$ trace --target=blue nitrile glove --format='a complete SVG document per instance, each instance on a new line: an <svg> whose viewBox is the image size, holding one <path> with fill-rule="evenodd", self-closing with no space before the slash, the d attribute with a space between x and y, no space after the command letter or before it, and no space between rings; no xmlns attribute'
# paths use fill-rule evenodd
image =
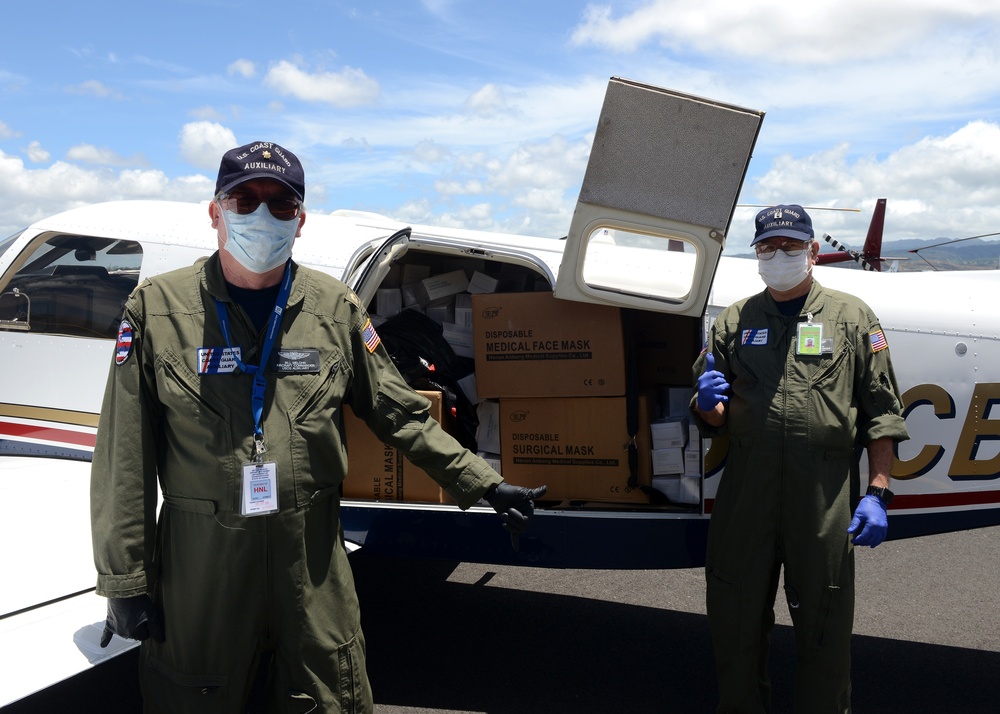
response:
<svg viewBox="0 0 1000 714"><path fill-rule="evenodd" d="M697 405L699 410L706 413L714 410L717 404L728 402L726 394L730 387L723 374L715 369L714 353L709 352L706 357L704 373L697 378Z"/></svg>
<svg viewBox="0 0 1000 714"><path fill-rule="evenodd" d="M878 496L872 495L867 495L862 498L857 507L847 532L852 534L861 529L860 533L850 540L854 544L860 546L869 546L873 548L879 545L886 537L888 528L886 507Z"/></svg>
<svg viewBox="0 0 1000 714"><path fill-rule="evenodd" d="M513 533L522 533L526 528L534 510L533 499L539 498L545 494L547 490L546 486L530 489L501 482L489 489L483 498L500 514L505 528Z"/></svg>
<svg viewBox="0 0 1000 714"><path fill-rule="evenodd" d="M163 627L157 610L147 594L125 598L109 598L106 623L100 643L102 648L109 644L114 634L127 639L144 640L151 637L158 642L164 642Z"/></svg>

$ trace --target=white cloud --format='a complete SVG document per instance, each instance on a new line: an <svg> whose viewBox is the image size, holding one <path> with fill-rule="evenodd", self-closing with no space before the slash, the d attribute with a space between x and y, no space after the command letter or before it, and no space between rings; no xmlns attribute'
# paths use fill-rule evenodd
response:
<svg viewBox="0 0 1000 714"><path fill-rule="evenodd" d="M40 142L36 141L32 141L24 150L30 161L37 163L44 163L50 161L50 153L41 146Z"/></svg>
<svg viewBox="0 0 1000 714"><path fill-rule="evenodd" d="M69 86L65 89L71 94L95 96L101 98L121 98L121 94L98 80L88 80L79 84Z"/></svg>
<svg viewBox="0 0 1000 714"><path fill-rule="evenodd" d="M796 202L805 205L831 205L863 208L861 214L817 212L813 215L818 234L827 232L845 243L859 245L863 240L876 198L888 198L884 239L962 237L1000 231L1000 125L994 122L972 121L949 135L924 137L881 158L870 156L852 159L846 143L802 157L787 155L777 157L767 172L752 184L756 203ZM753 211L733 221L732 241L736 246L746 245Z"/></svg>
<svg viewBox="0 0 1000 714"><path fill-rule="evenodd" d="M135 157L129 158L123 157L113 150L107 147L98 147L91 144L80 144L70 148L65 157L70 160L86 164L109 166L126 166L146 163L141 157Z"/></svg>
<svg viewBox="0 0 1000 714"><path fill-rule="evenodd" d="M263 80L265 86L285 96L292 96L305 101L326 103L338 107L351 107L373 104L377 99L380 91L378 83L366 75L363 70L347 67L340 73L326 72L308 73L290 62L282 60L270 68Z"/></svg>
<svg viewBox="0 0 1000 714"><path fill-rule="evenodd" d="M8 199L6 208L0 215L0 236L7 236L42 218L77 206L109 200L145 198L190 201L201 201L211 196L215 181L201 174L171 179L160 170L123 170L118 172L106 167L89 169L60 160L46 168L28 169L20 158L0 152L0 194Z"/></svg>
<svg viewBox="0 0 1000 714"><path fill-rule="evenodd" d="M465 106L469 111L481 117L489 118L510 110L504 90L492 83L488 83L476 92L466 101Z"/></svg>
<svg viewBox="0 0 1000 714"><path fill-rule="evenodd" d="M210 105L206 105L194 109L189 112L189 114L197 119L205 121L220 122L225 118L223 113Z"/></svg>
<svg viewBox="0 0 1000 714"><path fill-rule="evenodd" d="M247 79L254 78L256 71L255 64L251 61L246 59L239 59L230 64L227 68L227 74L231 76L237 75Z"/></svg>
<svg viewBox="0 0 1000 714"><path fill-rule="evenodd" d="M681 0L653 0L620 17L614 17L611 5L588 5L581 23L573 30L572 41L576 45L601 47L616 52L631 52L648 43L658 42L670 51L690 49L709 55L717 53L767 59L777 63L792 62L826 63L888 56L922 42L933 33L979 33L985 21L1000 19L1000 5L972 0L883 0L875 4L865 0L812 0L808 2L790 3L785 0L759 0L753 3L734 4L729 0L703 0L696 4Z"/></svg>
<svg viewBox="0 0 1000 714"><path fill-rule="evenodd" d="M0 139L7 139L15 137L21 135L12 129L5 123L0 120Z"/></svg>
<svg viewBox="0 0 1000 714"><path fill-rule="evenodd" d="M206 121L199 121L186 124L182 127L180 137L180 151L183 158L195 167L208 170L217 169L222 156L226 151L239 145L234 133L229 129L218 123Z"/></svg>

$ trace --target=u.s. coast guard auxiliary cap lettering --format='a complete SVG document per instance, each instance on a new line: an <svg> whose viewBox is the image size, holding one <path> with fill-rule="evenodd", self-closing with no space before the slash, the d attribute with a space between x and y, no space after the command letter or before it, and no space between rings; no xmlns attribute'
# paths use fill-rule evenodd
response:
<svg viewBox="0 0 1000 714"><path fill-rule="evenodd" d="M301 163L293 153L272 142L255 142L231 150L225 153L221 162L216 187L216 194L226 193L245 181L262 178L278 180L289 187L300 200L304 200L304 173Z"/></svg>

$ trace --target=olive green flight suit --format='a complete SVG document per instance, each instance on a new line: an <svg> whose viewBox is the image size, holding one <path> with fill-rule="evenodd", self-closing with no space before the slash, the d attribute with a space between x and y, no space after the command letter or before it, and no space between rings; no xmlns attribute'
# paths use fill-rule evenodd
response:
<svg viewBox="0 0 1000 714"><path fill-rule="evenodd" d="M711 328L706 351L715 354L715 366L731 384L726 424L717 430L696 418L706 437L729 433L728 456L711 515L706 566L708 616L715 649L720 692L719 712L769 712L770 698L767 659L780 568L784 566L785 593L796 636L795 711L805 714L850 711L850 646L854 609L854 558L848 530L859 496L859 448L878 438L907 439L897 384L887 348L878 349L881 331L876 317L860 299L822 287L814 281L800 315L784 317L767 290L724 309ZM822 323L828 349L819 355L796 355L797 326L811 314L814 323ZM705 353L693 366L694 381L705 369Z"/></svg>
<svg viewBox="0 0 1000 714"><path fill-rule="evenodd" d="M339 516L339 488L349 465L340 418L346 404L384 440L393 443L435 478L464 509L475 503L501 477L428 418L429 403L405 384L372 330L357 297L340 281L293 263L291 290L272 355L279 350L318 350L318 368L312 374L268 368L262 424L268 461L277 462L278 513L244 518L241 514L242 465L252 460L254 423L251 411L251 376L238 372L206 373L198 358L198 349L225 347L214 299L227 303L233 347L240 346L244 364L257 364L262 342L243 311L228 296L217 254L193 266L145 281L128 300L123 319L129 325L110 370L92 465L92 519L98 595L120 598L149 593L164 615L165 643L142 643L142 685L147 712L242 712L263 652L272 652L270 709L276 711L370 712L373 708L357 599ZM162 488L163 506L157 521L157 498Z"/></svg>

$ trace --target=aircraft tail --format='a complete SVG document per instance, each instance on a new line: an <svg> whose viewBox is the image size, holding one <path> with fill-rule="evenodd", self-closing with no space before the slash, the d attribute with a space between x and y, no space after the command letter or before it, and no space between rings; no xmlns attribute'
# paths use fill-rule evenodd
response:
<svg viewBox="0 0 1000 714"><path fill-rule="evenodd" d="M881 271L881 265L884 260L881 256L881 251L886 205L886 198L879 198L876 203L864 245L861 251L850 250L845 246L827 234L822 237L837 251L833 253L822 253L817 256L817 264L829 264L854 260L865 270L874 271Z"/></svg>
<svg viewBox="0 0 1000 714"><path fill-rule="evenodd" d="M886 203L885 197L877 200L861 255L864 260L870 264L875 271L881 271L881 253Z"/></svg>

